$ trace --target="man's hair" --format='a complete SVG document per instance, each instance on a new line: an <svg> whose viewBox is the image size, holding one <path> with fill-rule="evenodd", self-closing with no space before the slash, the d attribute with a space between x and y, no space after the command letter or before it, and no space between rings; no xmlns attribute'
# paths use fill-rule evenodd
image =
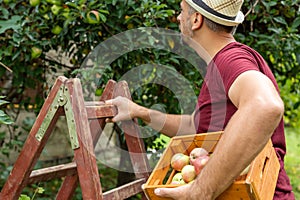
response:
<svg viewBox="0 0 300 200"><path fill-rule="evenodd" d="M204 19L204 23L206 24L209 29L215 32L221 32L232 33L232 35L235 31L236 27L234 26L227 26L219 24L213 21L202 15ZM198 12L198 11L189 5L189 9L188 11L189 15L191 15L197 12Z"/></svg>
<svg viewBox="0 0 300 200"><path fill-rule="evenodd" d="M220 32L233 33L235 29L235 27L233 26L227 26L219 24L203 16L204 20L204 22L207 26L210 29L215 32Z"/></svg>

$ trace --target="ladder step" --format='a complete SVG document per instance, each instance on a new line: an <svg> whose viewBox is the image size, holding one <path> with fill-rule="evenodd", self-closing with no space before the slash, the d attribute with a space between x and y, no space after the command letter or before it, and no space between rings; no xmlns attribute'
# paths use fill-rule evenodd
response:
<svg viewBox="0 0 300 200"><path fill-rule="evenodd" d="M55 178L59 178L76 174L77 173L76 164L77 163L71 162L73 163L63 164L60 165L44 168L32 171L28 181L28 184L31 184L44 181L48 181L53 179Z"/></svg>
<svg viewBox="0 0 300 200"><path fill-rule="evenodd" d="M85 102L85 107L87 112L88 118L89 119L95 119L112 117L116 115L117 114L117 110L116 106L112 105L105 105L105 103L100 101L94 101L90 102Z"/></svg>
<svg viewBox="0 0 300 200"><path fill-rule="evenodd" d="M146 181L146 179L145 178L141 178L126 184L103 193L103 199L106 200L113 200L126 199L132 196L142 192L142 186Z"/></svg>

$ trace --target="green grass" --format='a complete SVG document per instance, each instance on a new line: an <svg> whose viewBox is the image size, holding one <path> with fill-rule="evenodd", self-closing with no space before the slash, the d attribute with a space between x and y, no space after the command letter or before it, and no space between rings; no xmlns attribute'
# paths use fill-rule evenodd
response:
<svg viewBox="0 0 300 200"><path fill-rule="evenodd" d="M285 168L290 178L294 193L296 197L296 199L300 199L300 129L298 128L286 128L286 135L287 153L285 159Z"/></svg>

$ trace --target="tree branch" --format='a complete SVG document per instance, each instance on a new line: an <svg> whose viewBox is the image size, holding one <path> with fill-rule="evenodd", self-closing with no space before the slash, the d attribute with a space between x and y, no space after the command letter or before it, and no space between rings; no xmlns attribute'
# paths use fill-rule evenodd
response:
<svg viewBox="0 0 300 200"><path fill-rule="evenodd" d="M0 63L1 67L2 66L7 70L12 73L13 71L11 69L1 62Z"/></svg>

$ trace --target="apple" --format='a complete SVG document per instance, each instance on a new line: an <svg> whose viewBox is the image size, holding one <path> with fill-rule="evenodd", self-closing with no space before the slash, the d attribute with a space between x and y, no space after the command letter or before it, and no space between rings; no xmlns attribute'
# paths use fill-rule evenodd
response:
<svg viewBox="0 0 300 200"><path fill-rule="evenodd" d="M200 174L201 171L207 163L208 162L210 157L207 155L199 157L192 161L194 162L190 163L195 167L195 171L197 175Z"/></svg>
<svg viewBox="0 0 300 200"><path fill-rule="evenodd" d="M191 151L189 155L190 157L190 161L191 163L196 159L199 157L208 155L208 153L204 148L198 147L196 148L195 148Z"/></svg>
<svg viewBox="0 0 300 200"><path fill-rule="evenodd" d="M148 96L144 94L142 97L143 100L147 100L148 98Z"/></svg>
<svg viewBox="0 0 300 200"><path fill-rule="evenodd" d="M171 167L177 171L181 171L184 166L188 164L189 164L189 156L186 155L182 153L177 153L173 155L171 159Z"/></svg>
<svg viewBox="0 0 300 200"><path fill-rule="evenodd" d="M183 179L182 173L179 172L175 174L172 179L171 184L185 184L185 181Z"/></svg>
<svg viewBox="0 0 300 200"><path fill-rule="evenodd" d="M68 19L70 16L70 8L67 7L63 9L63 11L62 15L66 18Z"/></svg>
<svg viewBox="0 0 300 200"><path fill-rule="evenodd" d="M61 6L56 5L52 5L51 8L51 10L54 15L58 15L60 11L62 8Z"/></svg>
<svg viewBox="0 0 300 200"><path fill-rule="evenodd" d="M34 59L40 57L40 56L42 53L42 49L41 49L37 47L32 47L31 50L31 58Z"/></svg>
<svg viewBox="0 0 300 200"><path fill-rule="evenodd" d="M40 0L29 0L30 5L34 7L40 4Z"/></svg>
<svg viewBox="0 0 300 200"><path fill-rule="evenodd" d="M46 0L46 2L54 5L61 5L62 3L62 1L60 0Z"/></svg>
<svg viewBox="0 0 300 200"><path fill-rule="evenodd" d="M57 25L53 27L51 31L52 33L56 35L60 34L63 28L58 25Z"/></svg>
<svg viewBox="0 0 300 200"><path fill-rule="evenodd" d="M89 11L87 14L87 22L90 24L98 24L100 21L100 17L98 11L92 10L93 11Z"/></svg>
<svg viewBox="0 0 300 200"><path fill-rule="evenodd" d="M196 174L195 167L192 165L187 165L183 167L181 173L182 173L182 177L185 182L188 183L194 180L197 175Z"/></svg>
<svg viewBox="0 0 300 200"><path fill-rule="evenodd" d="M44 14L48 12L49 10L49 6L47 5L42 4L38 7L38 11L42 14Z"/></svg>
<svg viewBox="0 0 300 200"><path fill-rule="evenodd" d="M2 1L6 4L8 4L12 1L10 0L4 0Z"/></svg>

